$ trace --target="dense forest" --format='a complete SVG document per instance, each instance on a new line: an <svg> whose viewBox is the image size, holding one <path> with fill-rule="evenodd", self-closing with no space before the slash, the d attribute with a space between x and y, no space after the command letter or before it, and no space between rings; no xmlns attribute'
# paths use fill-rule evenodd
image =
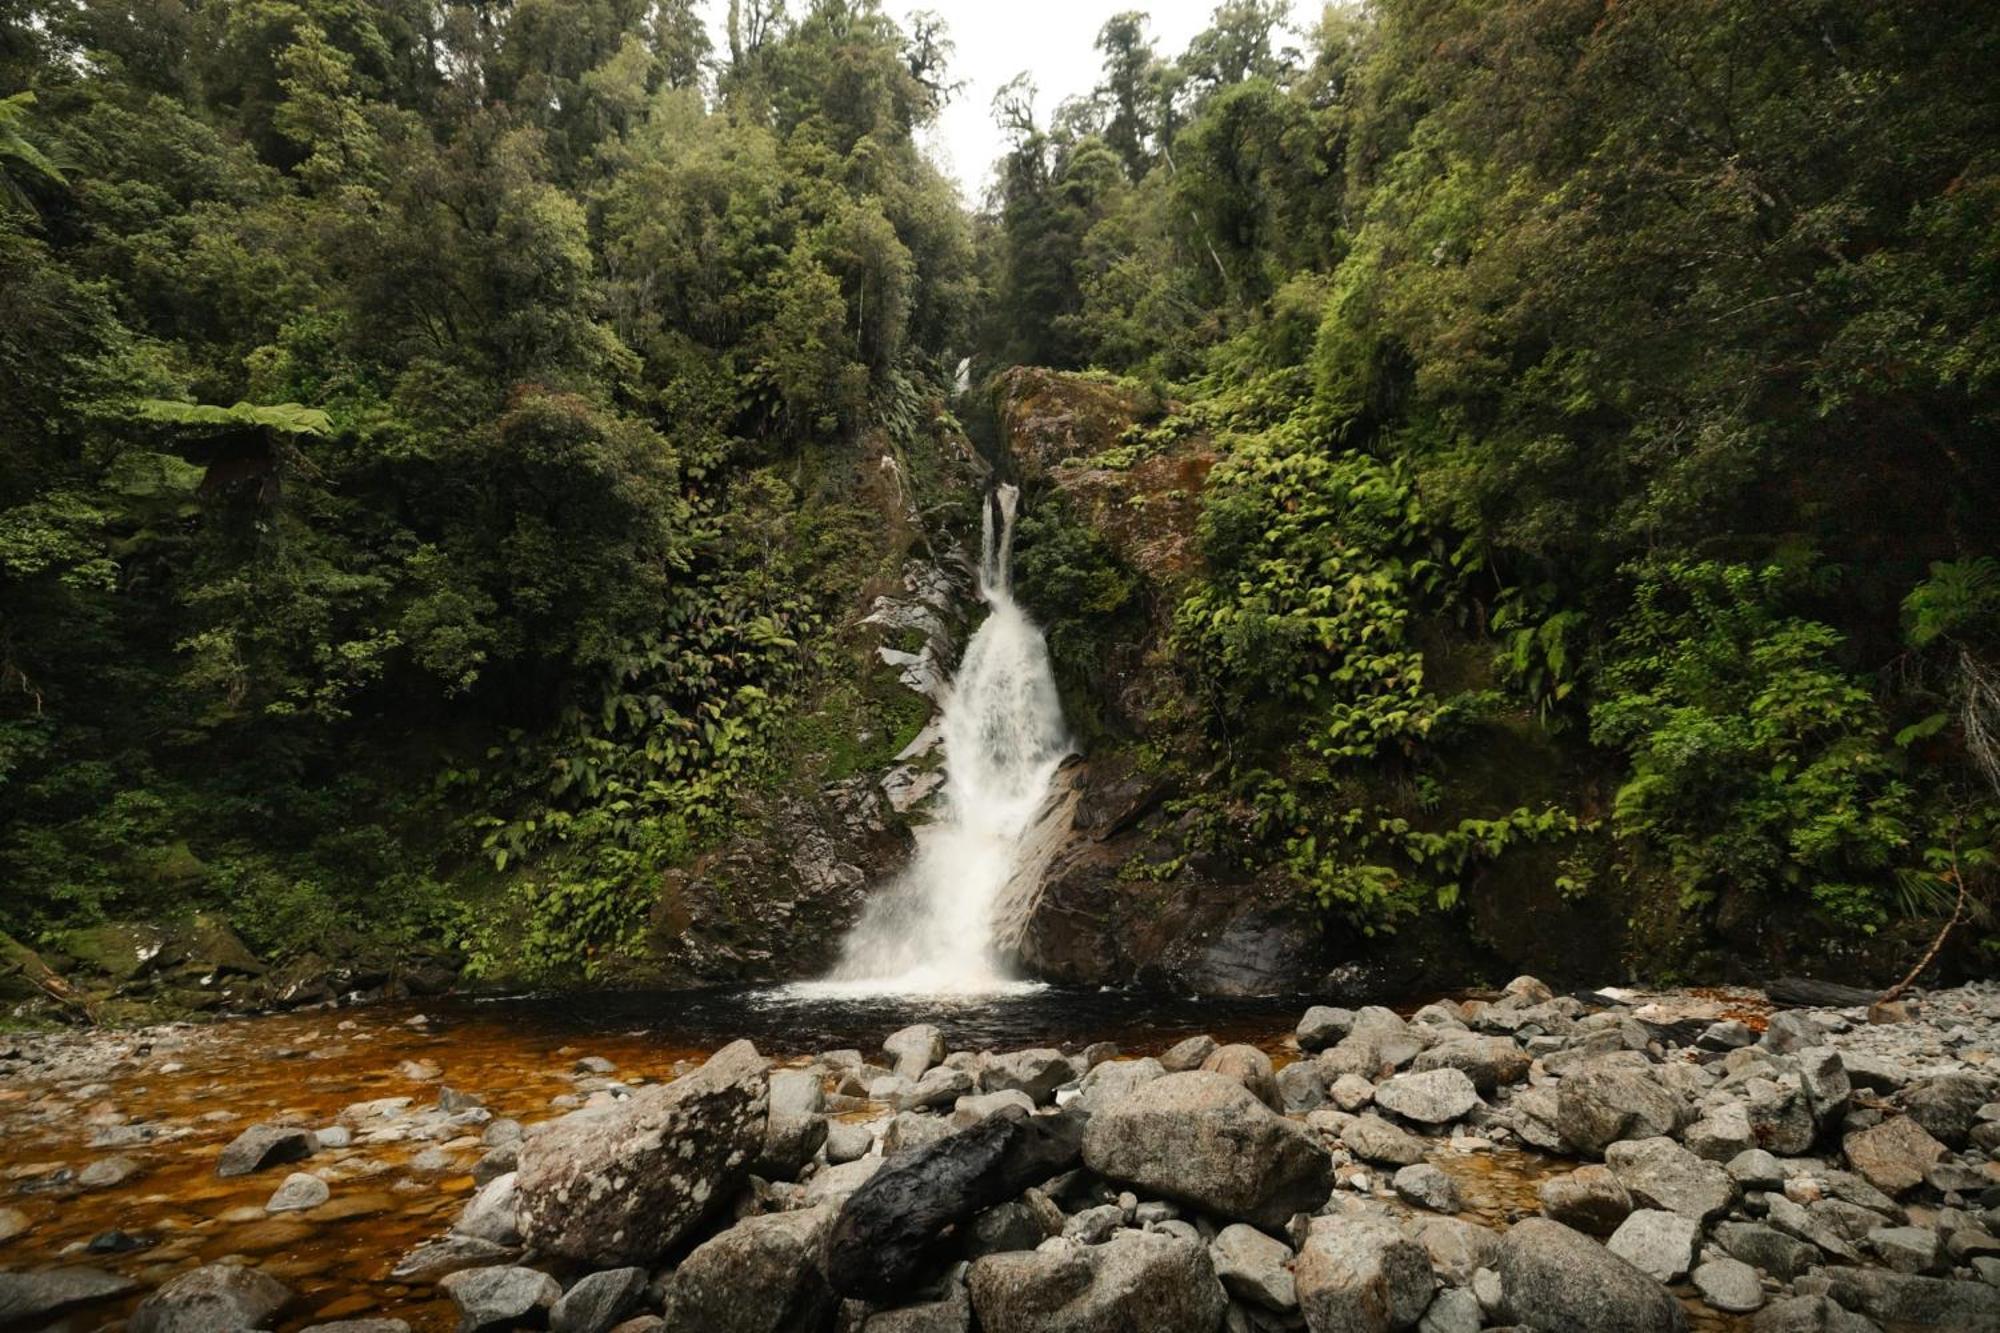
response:
<svg viewBox="0 0 2000 1333"><path fill-rule="evenodd" d="M956 86L947 18L891 15L873 0L732 0L720 50L692 0L0 0L0 931L40 946L90 922L215 911L263 956L440 943L489 970L581 976L635 938L663 877L728 836L754 793L840 778L895 754L913 720L857 683L851 622L928 526L963 533L976 500L961 420L989 449L1008 368L1044 366L1137 406L1118 446L1084 462L1116 474L1203 441L1197 562L1163 580L1136 566L1055 489L1035 497L1020 541L1022 595L1046 623L1079 740L1169 775L1189 852L1276 874L1358 940L1461 912L1491 866L1522 848L1566 900L1617 894L1702 939L1637 967L1698 967L1741 921L1777 921L1839 950L1892 936L1910 960L1947 920L1960 966L1980 963L2000 807L2000 10L1916 0L1391 0L1317 7L1228 0L1183 53L1157 51L1138 12L1103 27L1100 86L1040 117L1030 75L994 101L1011 146L975 209L918 146ZM1149 712L1127 717L1090 693L1122 651L1148 635ZM1478 752L1495 730L1530 736L1543 773L1482 770ZM893 533L866 499L892 472L919 522Z"/></svg>

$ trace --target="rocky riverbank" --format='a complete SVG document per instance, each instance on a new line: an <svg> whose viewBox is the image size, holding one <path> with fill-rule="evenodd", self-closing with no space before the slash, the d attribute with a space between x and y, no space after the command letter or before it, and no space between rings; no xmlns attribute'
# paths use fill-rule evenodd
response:
<svg viewBox="0 0 2000 1333"><path fill-rule="evenodd" d="M2000 986L1938 992L1874 1024L1859 1010L1767 1010L1750 996L1559 996L1525 977L1491 999L1435 1002L1413 1012L1312 1007L1292 1034L1228 1045L1200 1035L1140 1057L1102 1043L1077 1050L953 1051L930 1025L779 1065L740 1040L700 1061L611 1041L602 1055L558 1048L480 1088L477 1044L328 1020L322 1047L279 1055L304 1062L358 1046L416 1092L241 1118L218 1079L209 1110L160 1120L126 1112L222 1038L219 1028L25 1039L0 1057L0 1132L67 1160L7 1161L0 1233L0 1329L483 1329L1071 1333L1075 1330L1475 1330L1992 1328L2000 1318ZM85 1237L63 1218L108 1198L127 1221Z"/></svg>

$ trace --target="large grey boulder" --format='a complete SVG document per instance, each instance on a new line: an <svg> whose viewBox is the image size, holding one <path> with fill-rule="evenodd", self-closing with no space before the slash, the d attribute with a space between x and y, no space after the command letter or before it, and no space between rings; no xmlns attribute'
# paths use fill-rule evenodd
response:
<svg viewBox="0 0 2000 1333"><path fill-rule="evenodd" d="M881 1051L892 1060L892 1070L897 1076L914 1081L930 1068L944 1061L946 1051L944 1039L939 1029L930 1024L916 1024L901 1029L884 1040Z"/></svg>
<svg viewBox="0 0 2000 1333"><path fill-rule="evenodd" d="M1615 1329L1623 1333L1683 1333L1687 1319L1678 1301L1661 1284L1583 1234L1546 1219L1529 1218L1512 1227L1502 1240L1498 1262L1505 1306L1510 1318L1544 1333L1601 1333Z"/></svg>
<svg viewBox="0 0 2000 1333"><path fill-rule="evenodd" d="M1221 1230L1209 1246L1214 1269L1228 1292L1238 1299L1281 1314L1299 1307L1292 1270L1293 1252L1288 1245L1244 1223L1233 1223Z"/></svg>
<svg viewBox="0 0 2000 1333"><path fill-rule="evenodd" d="M768 1179L793 1180L826 1141L828 1130L823 1083L817 1069L775 1069L768 1075L768 1099L765 1140L756 1171Z"/></svg>
<svg viewBox="0 0 2000 1333"><path fill-rule="evenodd" d="M1083 1137L1083 1160L1093 1171L1157 1196L1197 1206L1225 1218L1271 1228L1282 1226L1294 1213L1313 1211L1326 1201L1332 1186L1331 1161L1324 1149L1303 1128L1271 1111L1237 1080L1213 1071L1193 1071L1161 1077L1092 1114Z"/></svg>
<svg viewBox="0 0 2000 1333"><path fill-rule="evenodd" d="M1296 1036L1299 1047L1307 1053L1315 1053L1333 1045L1348 1034L1354 1022L1355 1016L1352 1010L1327 1006L1311 1006L1297 1025Z"/></svg>
<svg viewBox="0 0 2000 1333"><path fill-rule="evenodd" d="M1779 1301L1766 1306L1751 1323L1752 1333L1882 1333L1878 1325L1863 1316L1852 1313L1824 1296L1806 1295Z"/></svg>
<svg viewBox="0 0 2000 1333"><path fill-rule="evenodd" d="M1737 1183L1723 1165L1700 1158L1666 1137L1611 1144L1605 1151L1605 1164L1638 1204L1689 1216L1704 1224L1726 1213L1737 1198Z"/></svg>
<svg viewBox="0 0 2000 1333"><path fill-rule="evenodd" d="M564 1293L556 1279L540 1271L523 1267L500 1267L470 1270L452 1274L437 1284L460 1310L458 1333L477 1333L481 1330L509 1330L522 1326L541 1327ZM231 1325L214 1325L210 1328L239 1327Z"/></svg>
<svg viewBox="0 0 2000 1333"><path fill-rule="evenodd" d="M1681 1214L1648 1208L1635 1211L1620 1225L1606 1244L1610 1251L1660 1282L1674 1282L1685 1276L1693 1265L1701 1237L1700 1223Z"/></svg>
<svg viewBox="0 0 2000 1333"><path fill-rule="evenodd" d="M742 1184L764 1146L767 1102L766 1062L746 1040L719 1050L703 1067L668 1084L643 1088L609 1110L566 1117L523 1143L519 1157L518 1190L521 1231L537 1252L600 1266L652 1263L683 1240L699 1220Z"/></svg>
<svg viewBox="0 0 2000 1333"><path fill-rule="evenodd" d="M1719 1224L1714 1231L1715 1242L1730 1255L1781 1280L1788 1282L1804 1273L1819 1260L1819 1252L1813 1245L1764 1223L1731 1221Z"/></svg>
<svg viewBox="0 0 2000 1333"><path fill-rule="evenodd" d="M1598 1165L1585 1165L1572 1172L1544 1180L1537 1190L1543 1214L1552 1220L1593 1236L1607 1237L1614 1233L1630 1214L1633 1206L1629 1192L1608 1168Z"/></svg>
<svg viewBox="0 0 2000 1333"><path fill-rule="evenodd" d="M483 1186L467 1204L452 1229L454 1233L491 1242L498 1246L519 1246L522 1242L519 1218L518 1178L516 1173L504 1173Z"/></svg>
<svg viewBox="0 0 2000 1333"><path fill-rule="evenodd" d="M1684 1098L1662 1086L1649 1071L1602 1059L1579 1065L1563 1076L1557 1095L1556 1128L1564 1142L1576 1153L1592 1158L1601 1157L1611 1144L1624 1140L1672 1135L1685 1123L1688 1109Z"/></svg>
<svg viewBox="0 0 2000 1333"><path fill-rule="evenodd" d="M1110 1060L1094 1066L1081 1081L1076 1106L1087 1111L1093 1111L1118 1100L1145 1084L1164 1076L1167 1071L1159 1060L1149 1057L1134 1060Z"/></svg>
<svg viewBox="0 0 2000 1333"><path fill-rule="evenodd" d="M220 1177L231 1177L248 1174L273 1166L304 1160L316 1151L317 1140L311 1131L295 1127L256 1125L244 1130L224 1148L218 1160L215 1174Z"/></svg>
<svg viewBox="0 0 2000 1333"><path fill-rule="evenodd" d="M1400 1166L1412 1165L1423 1160L1425 1153L1424 1141L1376 1115L1366 1114L1357 1117L1340 1130L1341 1141L1357 1156L1372 1163Z"/></svg>
<svg viewBox="0 0 2000 1333"><path fill-rule="evenodd" d="M237 1265L211 1264L175 1276L140 1304L125 1326L130 1333L216 1333L220 1330L247 1330L265 1327L294 1297L290 1290L275 1279L255 1269Z"/></svg>
<svg viewBox="0 0 2000 1333"><path fill-rule="evenodd" d="M989 1255L973 1262L966 1280L981 1333L1150 1333L1167 1329L1209 1333L1221 1323L1228 1301L1215 1274L1207 1248L1197 1240L1158 1232L1122 1231L1101 1245L1089 1246L1058 1238L1033 1251Z"/></svg>
<svg viewBox="0 0 2000 1333"><path fill-rule="evenodd" d="M1057 1088L1070 1081L1076 1073L1068 1058L1054 1048L1036 1048L988 1057L981 1075L982 1087L988 1092L1020 1091L1039 1104L1049 1100Z"/></svg>
<svg viewBox="0 0 2000 1333"><path fill-rule="evenodd" d="M1700 1263L1691 1273L1691 1280L1707 1305L1727 1313L1748 1313L1759 1309L1765 1302L1765 1295L1757 1271L1741 1261L1729 1258L1717 1258Z"/></svg>
<svg viewBox="0 0 2000 1333"><path fill-rule="evenodd" d="M1488 1096L1500 1087L1527 1079L1532 1061L1530 1056L1508 1037L1467 1035L1452 1037L1419 1053L1412 1062L1412 1069L1421 1072L1450 1068L1459 1070L1469 1077L1478 1093Z"/></svg>
<svg viewBox="0 0 2000 1333"><path fill-rule="evenodd" d="M1329 1089L1323 1074L1314 1062L1302 1060L1287 1065L1276 1074L1276 1084L1281 1106L1277 1108L1288 1114L1304 1115L1328 1102Z"/></svg>
<svg viewBox="0 0 2000 1333"><path fill-rule="evenodd" d="M1457 1184L1451 1176L1440 1168L1428 1163L1418 1163L1399 1169L1392 1178L1392 1187L1397 1195L1408 1203L1446 1214L1458 1212L1462 1206Z"/></svg>
<svg viewBox="0 0 2000 1333"><path fill-rule="evenodd" d="M1032 1116L1010 1107L956 1133L889 1161L848 1197L829 1231L825 1246L825 1270L835 1292L888 1303L906 1294L932 1263L944 1231L1075 1166L1084 1132L1081 1116L1068 1112Z"/></svg>
<svg viewBox="0 0 2000 1333"><path fill-rule="evenodd" d="M1397 1074L1376 1087L1374 1099L1376 1105L1405 1119L1428 1125L1446 1124L1460 1119L1482 1103L1472 1079L1454 1066L1427 1071Z"/></svg>
<svg viewBox="0 0 2000 1333"><path fill-rule="evenodd" d="M1903 1194L1923 1183L1928 1170L1945 1155L1946 1148L1916 1120L1908 1116L1895 1116L1873 1127L1848 1134L1841 1144L1849 1164L1871 1185L1892 1196Z"/></svg>
<svg viewBox="0 0 2000 1333"><path fill-rule="evenodd" d="M1157 1061L1166 1073L1186 1072L1199 1069L1202 1064L1219 1046L1213 1037L1205 1033L1185 1038L1161 1054Z"/></svg>
<svg viewBox="0 0 2000 1333"><path fill-rule="evenodd" d="M1960 1330L1987 1330L2000 1328L2000 1288L1981 1282L1919 1276L1869 1268L1831 1267L1818 1271L1829 1283L1825 1294L1840 1305L1890 1326Z"/></svg>
<svg viewBox="0 0 2000 1333"><path fill-rule="evenodd" d="M714 1333L818 1333L831 1328L839 1303L820 1265L822 1241L831 1220L829 1208L767 1214L744 1219L701 1244L674 1270L665 1287L666 1327Z"/></svg>
<svg viewBox="0 0 2000 1333"><path fill-rule="evenodd" d="M1906 1113L1944 1146L1954 1150L1963 1148L1982 1105L1993 1098L1992 1084L1972 1075L1955 1073L1931 1077L1907 1085L1896 1099Z"/></svg>
<svg viewBox="0 0 2000 1333"><path fill-rule="evenodd" d="M0 1327L35 1324L68 1310L125 1295L137 1289L139 1284L132 1278L87 1267L65 1267L28 1272L0 1272Z"/></svg>
<svg viewBox="0 0 2000 1333"><path fill-rule="evenodd" d="M890 1099L890 1104L897 1110L936 1109L956 1105L960 1100L977 1093L977 1080L970 1071L949 1066L938 1066L929 1070L914 1083L899 1083L898 1089Z"/></svg>
<svg viewBox="0 0 2000 1333"><path fill-rule="evenodd" d="M1388 1333L1416 1326L1431 1301L1434 1283L1429 1255L1422 1245L1391 1224L1371 1218L1317 1217L1294 1265L1297 1296L1311 1333Z"/></svg>

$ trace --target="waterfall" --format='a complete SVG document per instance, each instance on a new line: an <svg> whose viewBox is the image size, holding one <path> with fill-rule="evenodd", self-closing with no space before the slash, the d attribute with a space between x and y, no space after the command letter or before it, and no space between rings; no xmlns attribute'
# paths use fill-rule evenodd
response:
<svg viewBox="0 0 2000 1333"><path fill-rule="evenodd" d="M918 849L907 870L871 900L847 940L829 985L844 990L959 993L1005 988L1010 980L994 945L994 905L1019 860L1022 840L1047 795L1052 778L1070 748L1043 635L1011 596L1011 560L1018 487L1002 483L988 496L983 511L979 590L990 612L968 644L941 715L946 780L940 820L918 832Z"/></svg>

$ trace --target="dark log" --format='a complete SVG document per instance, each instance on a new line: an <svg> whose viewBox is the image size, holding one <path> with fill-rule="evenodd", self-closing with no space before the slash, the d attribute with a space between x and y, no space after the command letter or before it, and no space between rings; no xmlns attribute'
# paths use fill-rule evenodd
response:
<svg viewBox="0 0 2000 1333"><path fill-rule="evenodd" d="M1783 1007L1813 1007L1842 1008L1868 1005L1877 998L1877 991L1806 978L1787 977L1776 979L1765 986L1765 992L1774 1004Z"/></svg>
<svg viewBox="0 0 2000 1333"><path fill-rule="evenodd" d="M939 1243L946 1229L1073 1167L1079 1161L1085 1116L1073 1111L1031 1116L1011 1106L968 1128L898 1157L881 1168L847 1200L828 1234L824 1253L827 1278L838 1294L889 1302L908 1292L939 1256Z"/></svg>

